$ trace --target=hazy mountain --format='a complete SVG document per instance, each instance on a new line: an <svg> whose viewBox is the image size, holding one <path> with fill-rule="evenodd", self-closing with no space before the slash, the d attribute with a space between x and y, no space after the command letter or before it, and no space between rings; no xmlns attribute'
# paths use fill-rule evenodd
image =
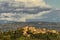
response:
<svg viewBox="0 0 60 40"><path fill-rule="evenodd" d="M4 20L0 20L0 24L10 23L14 23L16 21L10 21Z"/></svg>

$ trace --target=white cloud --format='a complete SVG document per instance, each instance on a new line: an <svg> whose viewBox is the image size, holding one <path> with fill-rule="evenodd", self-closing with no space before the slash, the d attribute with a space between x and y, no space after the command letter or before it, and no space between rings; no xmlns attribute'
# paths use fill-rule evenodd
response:
<svg viewBox="0 0 60 40"><path fill-rule="evenodd" d="M26 7L38 6L43 7L51 7L49 5L44 2L44 0L15 0L15 2L23 2Z"/></svg>
<svg viewBox="0 0 60 40"><path fill-rule="evenodd" d="M10 4L8 3L9 5L6 7L3 8L3 11L7 11L10 10L9 7L11 8L11 10L15 11L16 10L16 11L20 11L21 9L18 8L18 9L12 9L12 7L15 8L19 6L19 7L21 6L22 8L23 6L27 8L28 7L30 8L30 7L40 7L41 10L37 9L36 11L39 11L39 13L38 12L35 14L33 12L32 14L29 14L29 12L32 12L32 11L36 12L34 11L36 9L32 8L32 9L27 10L28 13L24 13L22 12L22 13L2 13L0 14L0 20L7 20L7 21L19 21L19 22L22 21L22 22L25 22L26 21L26 19L37 19L37 18L39 19L44 17L41 16L43 15L50 12L50 11L45 11L48 10L48 8L50 8L50 6L44 2L44 0L15 0L15 2L13 4L12 3ZM23 12L25 9L22 9ZM22 4L19 3L22 2ZM4 8L6 8L5 10L4 10ZM45 8L47 9L45 10ZM15 3L15 2L17 2ZM42 8L44 8L42 9ZM42 12L41 11L42 10ZM28 11L30 11L28 12ZM7 1L7 0L6 0ZM8 7L8 8L7 8Z"/></svg>
<svg viewBox="0 0 60 40"><path fill-rule="evenodd" d="M56 10L60 10L59 8L56 8Z"/></svg>
<svg viewBox="0 0 60 40"><path fill-rule="evenodd" d="M14 3L18 3L22 2L22 5L23 3L25 7L32 7L36 6L45 7L50 7L50 5L46 4L44 0L0 0L0 2L9 2ZM20 5L19 3L18 5Z"/></svg>
<svg viewBox="0 0 60 40"><path fill-rule="evenodd" d="M0 1L1 2L9 2L10 1L10 2L15 0L1 0Z"/></svg>
<svg viewBox="0 0 60 40"><path fill-rule="evenodd" d="M50 12L50 11L44 11L36 14L23 14L24 13L20 14L20 13L16 14L15 13L2 13L2 14L0 14L1 16L0 16L0 20L7 20L7 21L18 21L21 22L22 21L22 22L25 22L26 21L26 19L37 19L37 18L39 19L44 17L41 16L43 15ZM5 17L5 16L8 16L8 17ZM3 16L4 16L4 17ZM17 17L17 18L16 18Z"/></svg>
<svg viewBox="0 0 60 40"><path fill-rule="evenodd" d="M52 12L50 11L44 11L42 12L41 12L37 14L31 14L30 16L30 14L20 18L21 20L19 20L19 21L23 20L21 21L24 21L25 23L26 19L35 19L39 18L37 19L45 18L41 16L47 13Z"/></svg>

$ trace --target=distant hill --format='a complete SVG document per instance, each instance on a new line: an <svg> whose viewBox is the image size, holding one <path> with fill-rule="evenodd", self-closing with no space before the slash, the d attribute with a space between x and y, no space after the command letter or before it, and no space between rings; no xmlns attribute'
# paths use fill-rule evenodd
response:
<svg viewBox="0 0 60 40"><path fill-rule="evenodd" d="M32 26L33 26L37 28L41 28L54 29L60 31L60 23L56 22L15 22L11 23L8 23L0 24L0 30L3 31L12 30L16 30L19 26L19 28L22 27L27 26L25 25Z"/></svg>

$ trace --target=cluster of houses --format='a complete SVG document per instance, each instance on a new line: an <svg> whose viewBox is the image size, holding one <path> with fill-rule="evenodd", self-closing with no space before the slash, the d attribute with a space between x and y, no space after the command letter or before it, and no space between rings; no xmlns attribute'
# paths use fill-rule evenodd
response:
<svg viewBox="0 0 60 40"><path fill-rule="evenodd" d="M36 28L32 26L27 26L23 27L23 35L28 36L29 36L31 35L27 33L29 32L33 34L41 34L39 33L44 34L45 34L49 32L49 33L58 34L59 34L59 32L55 30L50 30L45 28L41 28L40 30L40 28Z"/></svg>

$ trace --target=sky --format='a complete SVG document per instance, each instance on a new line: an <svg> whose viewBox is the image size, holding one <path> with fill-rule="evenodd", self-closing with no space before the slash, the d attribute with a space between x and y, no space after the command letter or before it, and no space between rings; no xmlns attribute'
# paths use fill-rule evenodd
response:
<svg viewBox="0 0 60 40"><path fill-rule="evenodd" d="M54 8L52 9L56 8L60 9L60 5L58 4L60 4L60 0L43 0L44 2L48 4L52 7ZM0 0L1 1L12 1L10 0ZM18 0L16 1L20 1L22 0ZM36 0L35 4L37 1L38 0Z"/></svg>
<svg viewBox="0 0 60 40"><path fill-rule="evenodd" d="M54 8L56 8L60 9L60 0L43 0L48 4L50 5Z"/></svg>
<svg viewBox="0 0 60 40"><path fill-rule="evenodd" d="M50 20L51 21L58 21L59 20L60 22L60 11L54 11L57 9L59 9L60 10L60 4L59 6L60 2L59 0L16 0L10 1L12 0L0 0L1 4L0 2L0 20L14 21L22 22L20 21L25 22L27 21L25 20L29 20L32 21L30 19L34 20L33 19L37 21L37 20L41 20L46 21L44 20L48 21ZM13 1L15 2L13 4ZM53 8L54 10L52 10ZM3 1L4 1L4 2L3 3ZM57 15L57 13L58 13L58 14ZM44 15L44 16L43 17L43 15Z"/></svg>

